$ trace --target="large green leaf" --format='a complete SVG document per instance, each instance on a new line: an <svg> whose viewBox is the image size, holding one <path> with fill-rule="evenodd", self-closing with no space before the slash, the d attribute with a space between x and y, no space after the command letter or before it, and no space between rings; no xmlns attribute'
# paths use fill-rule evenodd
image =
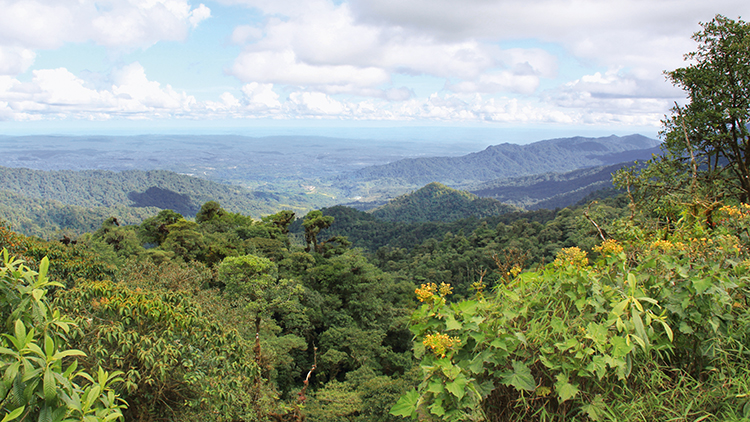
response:
<svg viewBox="0 0 750 422"><path fill-rule="evenodd" d="M465 394L465 390L467 383L467 379L463 376L459 376L453 381L446 384L446 389L460 400L462 399Z"/></svg>
<svg viewBox="0 0 750 422"><path fill-rule="evenodd" d="M512 372L502 372L502 383L506 385L515 387L518 390L532 391L536 388L536 384L530 370L527 365L521 362L513 360L512 363L513 368Z"/></svg>
<svg viewBox="0 0 750 422"><path fill-rule="evenodd" d="M417 389L413 389L402 396L401 396L395 405L391 409L389 413L396 416L411 417L416 415L416 411L417 405L420 395L416 390Z"/></svg>
<svg viewBox="0 0 750 422"><path fill-rule="evenodd" d="M578 387L570 383L567 375L563 374L558 374L556 378L557 378L557 382L555 384L555 389L561 402L566 401L576 396L579 391Z"/></svg>

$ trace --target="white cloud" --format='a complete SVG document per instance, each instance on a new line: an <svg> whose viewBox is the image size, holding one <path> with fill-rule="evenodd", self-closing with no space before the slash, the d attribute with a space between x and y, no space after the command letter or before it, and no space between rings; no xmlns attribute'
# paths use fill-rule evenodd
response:
<svg viewBox="0 0 750 422"><path fill-rule="evenodd" d="M536 78L554 76L556 69L555 57L539 49L525 50L515 49L503 50L494 45L471 39L445 42L429 36L394 26L380 26L356 21L348 4L343 3L336 6L331 3L318 1L314 10L308 4L300 14L298 9L290 9L285 18L272 17L268 19L263 29L243 26L236 28L231 38L233 42L250 42L236 60L230 72L244 82L260 82L312 87L328 94L344 93L380 97L384 97L383 86L387 86L393 73L412 75L430 75L445 78L475 79L488 70L501 66L517 74L520 70L533 73ZM530 83L523 81L524 92ZM256 38L262 33L264 38Z"/></svg>
<svg viewBox="0 0 750 422"><path fill-rule="evenodd" d="M188 114L196 104L195 98L183 92L177 92L168 85L163 87L157 82L148 80L142 66L136 62L116 70L111 76L112 83L109 89L90 89L86 81L74 75L65 68L34 70L32 81L24 83L10 76L0 76L0 103L5 106L3 113L6 117L16 120L25 120L34 116L38 118L54 115L59 115L80 118L108 118L121 116L142 118L165 117Z"/></svg>
<svg viewBox="0 0 750 422"><path fill-rule="evenodd" d="M251 109L277 109L281 107L281 103L279 101L279 95L273 91L273 84L260 84L255 82L242 86L242 91L244 95L244 100Z"/></svg>
<svg viewBox="0 0 750 422"><path fill-rule="evenodd" d="M15 75L26 71L33 63L36 55L32 50L24 48L12 46L9 47L0 45L0 75Z"/></svg>
<svg viewBox="0 0 750 422"><path fill-rule="evenodd" d="M211 13L210 9L201 3L198 7L190 11L188 21L193 28L196 28L200 22L211 17Z"/></svg>
<svg viewBox="0 0 750 422"><path fill-rule="evenodd" d="M163 88L155 81L149 81L142 66L138 63L134 63L120 69L113 74L113 80L112 93L120 99L128 103L130 111L143 111L151 109L162 109L173 110L188 109L195 102L195 98L184 93L178 93L169 85Z"/></svg>
<svg viewBox="0 0 750 422"><path fill-rule="evenodd" d="M184 40L188 30L210 16L210 9L202 4L195 8L186 0L0 0L0 49L3 59L10 57L10 63L22 63L18 65L0 65L0 71L10 74L23 72L33 60L33 50L57 48L68 42L83 42L89 40L99 45L121 48L131 48L148 47L161 40Z"/></svg>
<svg viewBox="0 0 750 422"><path fill-rule="evenodd" d="M231 43L241 45L249 42L256 41L262 38L264 32L260 28L248 25L238 25L233 31L230 37Z"/></svg>
<svg viewBox="0 0 750 422"><path fill-rule="evenodd" d="M290 95L287 107L294 111L294 112L303 116L318 116L325 115L338 117L345 114L346 108L344 104L320 92L295 92Z"/></svg>

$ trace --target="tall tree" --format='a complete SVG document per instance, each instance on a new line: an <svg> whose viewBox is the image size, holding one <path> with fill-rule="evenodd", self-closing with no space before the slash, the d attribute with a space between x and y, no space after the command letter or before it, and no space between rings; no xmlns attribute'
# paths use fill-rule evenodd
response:
<svg viewBox="0 0 750 422"><path fill-rule="evenodd" d="M303 226L305 229L305 238L307 245L305 251L309 252L312 244L312 250L319 253L317 235L323 230L331 226L334 221L334 217L330 216L324 216L322 212L318 210L308 212L303 221Z"/></svg>
<svg viewBox="0 0 750 422"><path fill-rule="evenodd" d="M750 135L748 128L750 113L750 24L718 15L711 22L701 24L702 30L694 34L693 39L699 43L698 50L684 56L692 64L666 73L673 84L683 89L688 95L689 103L684 106L675 105L669 118L664 121L665 146L671 158L682 162L684 171L689 177L683 179L684 184L694 190L699 179L712 185L712 190L722 196L735 197L746 203L750 198Z"/></svg>

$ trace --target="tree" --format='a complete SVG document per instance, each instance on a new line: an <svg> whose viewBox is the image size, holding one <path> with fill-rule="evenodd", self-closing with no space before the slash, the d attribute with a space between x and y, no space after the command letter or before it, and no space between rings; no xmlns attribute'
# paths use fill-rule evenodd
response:
<svg viewBox="0 0 750 422"><path fill-rule="evenodd" d="M139 227L139 236L144 243L149 244L161 245L164 241L169 233L168 226L176 223L179 221L184 219L182 215L172 210L162 210L155 216L145 219Z"/></svg>
<svg viewBox="0 0 750 422"><path fill-rule="evenodd" d="M232 299L239 299L246 302L245 307L254 319L256 339L255 353L257 362L260 362L260 329L263 318L269 318L275 313L287 313L296 309L299 305L298 298L303 293L303 288L296 281L287 279L278 279L278 266L267 258L250 255L245 255L238 257L226 257L217 268L217 279L225 284L225 291Z"/></svg>
<svg viewBox="0 0 750 422"><path fill-rule="evenodd" d="M309 252L312 244L312 251L318 252L318 244L317 235L323 230L331 226L334 221L334 217L330 216L324 216L321 211L317 210L313 211L310 211L305 217L303 221L303 226L305 229L305 238L307 245L305 251Z"/></svg>
<svg viewBox="0 0 750 422"><path fill-rule="evenodd" d="M750 24L718 15L712 21L702 24L703 30L694 34L693 39L699 43L698 50L684 56L692 64L667 73L668 79L687 93L689 102L686 106L674 105L672 116L665 120L663 133L668 159L682 163L680 171L689 176L681 178L682 185L695 194L699 179L704 187L709 187L719 200L723 197L734 197L743 202L750 200L750 135L748 128L750 113Z"/></svg>

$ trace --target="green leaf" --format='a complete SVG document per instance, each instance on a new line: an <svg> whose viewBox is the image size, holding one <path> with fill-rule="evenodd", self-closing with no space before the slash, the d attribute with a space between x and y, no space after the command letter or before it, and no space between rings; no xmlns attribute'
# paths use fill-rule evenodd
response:
<svg viewBox="0 0 750 422"><path fill-rule="evenodd" d="M25 405L15 409L6 415L0 422L8 422L13 420L17 418L22 414L25 409Z"/></svg>
<svg viewBox="0 0 750 422"><path fill-rule="evenodd" d="M460 376L453 381L446 384L446 389L460 400L462 399L465 394L465 388L467 384L466 377Z"/></svg>
<svg viewBox="0 0 750 422"><path fill-rule="evenodd" d="M56 397L56 387L54 377L51 368L49 367L45 368L43 380L43 387L44 397L47 402L52 402Z"/></svg>
<svg viewBox="0 0 750 422"><path fill-rule="evenodd" d="M622 337L616 336L609 339L612 347L611 355L615 358L620 358L625 356L631 352L633 348L633 345L628 343L626 339Z"/></svg>
<svg viewBox="0 0 750 422"><path fill-rule="evenodd" d="M633 312L631 319L635 327L635 330L637 334L636 340L638 336L642 341L639 342L644 350L647 350L650 344L641 318L639 313Z"/></svg>
<svg viewBox="0 0 750 422"><path fill-rule="evenodd" d="M32 295L35 300L38 301L43 297L46 292L45 290L41 289L33 289L32 291Z"/></svg>
<svg viewBox="0 0 750 422"><path fill-rule="evenodd" d="M442 381L434 381L429 384L427 391L435 394L439 394L443 392L444 390L444 386Z"/></svg>
<svg viewBox="0 0 750 422"><path fill-rule="evenodd" d="M504 372L502 375L502 383L506 385L512 386L519 390L533 391L536 387L536 384L529 368L522 362L516 361L512 361L513 371L511 372Z"/></svg>
<svg viewBox="0 0 750 422"><path fill-rule="evenodd" d="M45 352L47 359L51 358L55 350L54 344L54 340L49 336L45 334Z"/></svg>
<svg viewBox="0 0 750 422"><path fill-rule="evenodd" d="M39 265L38 278L39 283L42 283L46 281L46 276L48 271L49 265L49 261L47 257L45 256L41 261Z"/></svg>
<svg viewBox="0 0 750 422"><path fill-rule="evenodd" d="M458 321L455 319L453 315L448 315L446 318L446 330L450 331L451 330L461 330L462 328L462 324Z"/></svg>
<svg viewBox="0 0 750 422"><path fill-rule="evenodd" d="M707 277L708 278L697 279L693 279L691 280L694 288L695 288L697 294L702 294L709 288L713 285L711 278Z"/></svg>
<svg viewBox="0 0 750 422"><path fill-rule="evenodd" d="M557 382L555 384L555 389L557 392L561 402L566 401L576 396L579 390L576 386L570 383L567 375L563 374L558 374L556 378L557 378Z"/></svg>
<svg viewBox="0 0 750 422"><path fill-rule="evenodd" d="M412 390L401 396L395 405L391 409L389 413L396 416L409 417L417 416L416 415L417 404L420 398L420 394L415 389Z"/></svg>
<svg viewBox="0 0 750 422"><path fill-rule="evenodd" d="M673 332L671 328L666 322L662 320L658 320L662 325L670 341L671 342L672 342L674 337Z"/></svg>
<svg viewBox="0 0 750 422"><path fill-rule="evenodd" d="M626 299L622 301L613 306L611 313L618 317L623 314L626 307L629 303L629 299Z"/></svg>

